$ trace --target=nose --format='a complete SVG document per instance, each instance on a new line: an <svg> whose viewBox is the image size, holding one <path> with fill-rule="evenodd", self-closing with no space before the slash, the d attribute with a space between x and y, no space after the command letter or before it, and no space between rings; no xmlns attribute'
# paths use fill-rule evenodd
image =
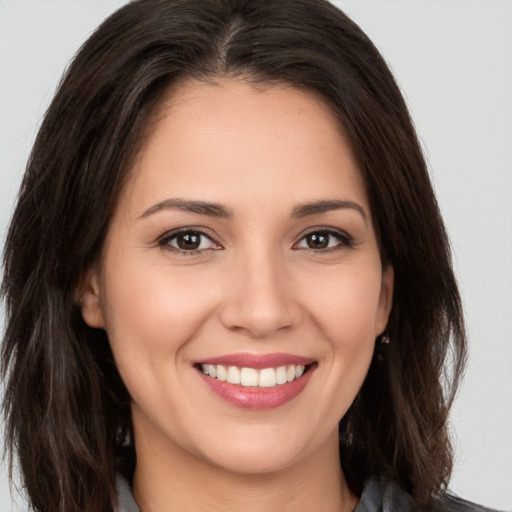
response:
<svg viewBox="0 0 512 512"><path fill-rule="evenodd" d="M228 329L241 332L252 338L259 339L267 337L279 331L294 328L299 322L301 315L301 310L294 294L293 283L285 264L280 263L278 256L270 254L253 255L247 257L243 257L234 265L233 272L226 286L226 298L223 303L220 315L222 324Z"/></svg>

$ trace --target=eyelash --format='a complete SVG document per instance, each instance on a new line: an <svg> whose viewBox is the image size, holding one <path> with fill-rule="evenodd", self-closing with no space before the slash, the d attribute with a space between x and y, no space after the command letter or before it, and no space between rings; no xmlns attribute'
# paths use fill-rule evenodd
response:
<svg viewBox="0 0 512 512"><path fill-rule="evenodd" d="M222 248L215 240L211 233L199 228L192 228L189 227L176 230L166 234L158 239L158 246L166 250L189 256L197 255L207 250L218 250ZM176 239L180 235L195 235L206 238L215 246L207 249L192 249L188 250L173 246L169 243Z"/></svg>
<svg viewBox="0 0 512 512"><path fill-rule="evenodd" d="M300 250L299 244L309 236L314 235L320 235L334 238L339 242L332 247L328 247L319 249L308 247L304 248L315 253L328 253L347 248L350 248L354 246L353 238L345 232L341 230L330 227L328 228L316 228L309 231L303 235L297 244L294 244L293 249Z"/></svg>
<svg viewBox="0 0 512 512"><path fill-rule="evenodd" d="M211 233L199 228L192 228L188 227L175 230L166 234L158 239L158 246L166 250L189 256L198 255L205 251L223 249L214 238ZM315 228L304 234L297 243L292 246L294 250L306 249L315 253L328 253L346 248L350 248L354 246L353 238L345 232L341 230L333 228ZM207 248L187 250L172 246L171 241L175 240L180 235L193 235L206 238L215 246ZM303 247L298 247L307 237L313 235L318 235L334 238L339 242L332 247L319 248Z"/></svg>

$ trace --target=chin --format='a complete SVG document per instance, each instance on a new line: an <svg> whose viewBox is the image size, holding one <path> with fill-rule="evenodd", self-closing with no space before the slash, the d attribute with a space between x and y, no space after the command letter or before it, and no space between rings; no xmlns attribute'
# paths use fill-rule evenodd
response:
<svg viewBox="0 0 512 512"><path fill-rule="evenodd" d="M279 450L275 450L272 443L267 442L265 450L248 447L244 449L240 448L227 450L223 450L222 453L208 454L207 462L216 466L228 472L241 475L262 475L274 473L290 468L299 463L302 458L301 454L291 449L287 450L282 448Z"/></svg>
<svg viewBox="0 0 512 512"><path fill-rule="evenodd" d="M202 458L206 461L227 471L243 475L261 475L273 473L292 468L306 459L311 453L322 449L322 444L327 445L332 449L332 438L336 444L333 451L337 452L337 430L334 436L329 436L326 441L319 438L307 438L303 435L297 436L297 429L282 431L277 431L266 428L261 430L258 435L254 430L250 433L242 431L239 436L224 435L222 441L217 440L210 443L202 453Z"/></svg>

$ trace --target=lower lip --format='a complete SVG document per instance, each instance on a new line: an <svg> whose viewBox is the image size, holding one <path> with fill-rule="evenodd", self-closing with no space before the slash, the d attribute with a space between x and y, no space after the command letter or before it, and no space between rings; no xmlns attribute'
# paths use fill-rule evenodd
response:
<svg viewBox="0 0 512 512"><path fill-rule="evenodd" d="M314 368L310 368L301 377L291 382L271 387L255 387L251 386L247 387L240 385L233 384L210 377L199 371L198 373L212 392L220 398L227 402L240 408L251 409L272 409L283 405L297 397L303 390L309 381L313 373Z"/></svg>

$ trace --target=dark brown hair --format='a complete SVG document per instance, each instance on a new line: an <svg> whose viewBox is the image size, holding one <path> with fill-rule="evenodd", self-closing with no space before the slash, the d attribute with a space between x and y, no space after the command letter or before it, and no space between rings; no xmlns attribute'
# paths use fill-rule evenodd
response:
<svg viewBox="0 0 512 512"><path fill-rule="evenodd" d="M253 83L285 83L318 94L343 123L364 177L383 259L395 268L394 303L386 334L391 343L377 343L369 374L352 407L340 423L340 448L342 467L353 491L359 493L368 476L396 479L414 498L419 508L431 503L448 482L453 462L447 432L447 416L465 359L465 339L460 300L452 269L448 241L418 141L403 98L384 60L359 27L325 0L140 0L131 2L107 19L82 47L67 72L44 119L29 160L6 241L2 291L6 306L6 326L2 350L2 371L7 384L3 406L6 417L6 443L13 457L18 457L25 488L35 511L109 511L115 501L115 473L120 471L129 478L135 464L131 436L130 399L116 369L105 332L85 326L75 299L75 290L84 271L97 261L117 198L156 109L171 86L184 79L208 80L231 75Z"/></svg>

